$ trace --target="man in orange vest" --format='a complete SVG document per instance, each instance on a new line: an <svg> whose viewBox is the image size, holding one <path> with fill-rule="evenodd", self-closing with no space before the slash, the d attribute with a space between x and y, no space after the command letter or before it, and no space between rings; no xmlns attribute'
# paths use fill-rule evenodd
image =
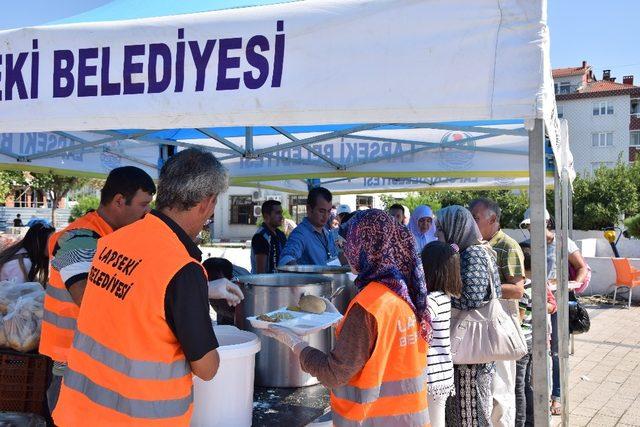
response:
<svg viewBox="0 0 640 427"><path fill-rule="evenodd" d="M161 170L156 202L157 210L153 210L141 220L100 239L90 271L57 407L52 416L58 426L188 426L192 411L192 373L206 381L214 377L219 365L218 344L209 315L208 298L226 298L232 306L243 296L237 287L224 279L216 286L207 283L206 273L200 263L201 253L194 241L206 221L213 215L218 195L226 190L228 179L226 170L212 154L194 149L187 149L169 159Z"/></svg>
<svg viewBox="0 0 640 427"><path fill-rule="evenodd" d="M90 265L95 253L98 239L141 218L149 209L149 205L156 190L153 180L147 173L136 167L128 166L114 169L110 172L101 191L100 204L97 210L90 212L74 221L61 231L51 236L49 243L50 267L49 281L45 296L41 338L39 352L52 358L54 362L52 381L47 393L50 410L56 406L62 378L66 365L68 352L72 342L79 310L87 280Z"/></svg>

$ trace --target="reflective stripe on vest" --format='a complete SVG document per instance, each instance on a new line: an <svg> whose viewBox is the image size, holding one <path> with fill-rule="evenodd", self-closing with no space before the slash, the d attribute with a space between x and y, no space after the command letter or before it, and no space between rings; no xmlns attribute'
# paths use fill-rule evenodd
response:
<svg viewBox="0 0 640 427"><path fill-rule="evenodd" d="M422 391L426 385L426 376L418 376L420 377L411 378L395 381L383 382L380 387L376 387L365 389L353 386L345 385L332 390L334 396L360 404L370 403L375 401L379 398L388 397L396 397L404 395L413 394Z"/></svg>
<svg viewBox="0 0 640 427"><path fill-rule="evenodd" d="M95 360L129 377L137 379L150 379L165 380L179 378L183 377L191 372L186 359L179 360L169 363L143 361L130 359L120 353L106 347L87 335L80 331L76 331L73 345L75 349L85 353Z"/></svg>
<svg viewBox="0 0 640 427"><path fill-rule="evenodd" d="M84 395L94 402L100 405L135 418L154 419L170 418L184 415L188 411L193 399L193 388L188 396L179 399L165 400L145 400L128 398L107 388L100 386L85 376L67 367L64 377L64 385Z"/></svg>
<svg viewBox="0 0 640 427"><path fill-rule="evenodd" d="M430 417L427 409L419 412L407 414L373 417L367 418L361 421L350 420L342 417L334 411L332 414L332 420L334 425L340 427L396 427L419 426L424 426L430 424Z"/></svg>
<svg viewBox="0 0 640 427"><path fill-rule="evenodd" d="M48 310L44 309L43 316L43 320L56 326L62 329L67 329L75 332L77 320L70 317L61 316L52 312Z"/></svg>
<svg viewBox="0 0 640 427"><path fill-rule="evenodd" d="M70 294L67 290L58 288L50 285L46 287L46 295L61 302L66 303L75 303Z"/></svg>

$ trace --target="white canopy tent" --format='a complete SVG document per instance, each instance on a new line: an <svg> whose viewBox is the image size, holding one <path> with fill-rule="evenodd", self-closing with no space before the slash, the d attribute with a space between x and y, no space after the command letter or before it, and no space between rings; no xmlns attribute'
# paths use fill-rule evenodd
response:
<svg viewBox="0 0 640 427"><path fill-rule="evenodd" d="M546 364L544 210L545 154L553 154L557 175L566 185L573 174L566 136L556 116L550 62L545 0L308 0L170 16L146 15L135 2L130 2L131 16L116 7L80 17L81 22L3 31L0 35L0 166L7 168L55 170L60 173L103 175L114 167L129 164L140 166L153 175L172 150L195 145L214 152L228 165L235 184L288 186L287 181L311 178L353 180L371 178L474 180L503 188L505 178L531 187L534 302L536 424L547 424L548 409ZM273 1L222 1L226 6L251 5ZM545 133L550 143L551 153L545 153ZM136 20L111 20L130 17Z"/></svg>

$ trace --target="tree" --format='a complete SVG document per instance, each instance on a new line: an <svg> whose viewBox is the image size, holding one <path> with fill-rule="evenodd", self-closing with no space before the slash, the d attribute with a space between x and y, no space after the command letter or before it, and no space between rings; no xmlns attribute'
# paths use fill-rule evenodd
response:
<svg viewBox="0 0 640 427"><path fill-rule="evenodd" d="M619 224L623 217L634 215L638 212L640 207L638 178L640 177L639 164L629 165L623 162L618 162L614 168L601 167L595 171L593 175L588 175L584 177L577 177L573 185L574 190L573 203L574 228L582 230L598 230L602 228Z"/></svg>
<svg viewBox="0 0 640 427"><path fill-rule="evenodd" d="M87 182L87 179L74 176L64 176L55 174L52 169L45 173L30 173L30 178L27 179L28 184L35 190L41 191L48 195L51 201L51 215L52 225L56 226L55 212L63 198L73 189L79 188Z"/></svg>
<svg viewBox="0 0 640 427"><path fill-rule="evenodd" d="M26 173L21 171L0 171L0 203L5 203L7 197L12 191L16 186L22 186L26 185Z"/></svg>
<svg viewBox="0 0 640 427"><path fill-rule="evenodd" d="M435 211L443 207L454 205L459 205L467 207L472 200L481 197L489 198L495 200L501 208L502 214L501 225L505 228L517 228L523 217L524 212L529 204L528 193L508 190L486 190L479 191L457 190L453 191L419 192L411 193L406 197L400 200L388 196L381 198L387 209L392 203L399 203L405 205L412 211L419 205L424 204L429 206Z"/></svg>

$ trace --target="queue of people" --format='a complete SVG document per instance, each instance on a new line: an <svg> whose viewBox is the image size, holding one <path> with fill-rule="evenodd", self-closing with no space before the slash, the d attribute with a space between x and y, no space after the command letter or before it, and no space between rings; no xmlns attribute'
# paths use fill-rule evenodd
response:
<svg viewBox="0 0 640 427"><path fill-rule="evenodd" d="M302 369L315 376L332 391L331 400L335 425L347 425L351 422L363 423L370 418L400 425L422 425L428 412L431 426L533 426L533 391L531 381L531 291L529 250L526 241L520 244L503 232L500 225L501 209L495 201L482 198L471 202L468 209L461 206L449 206L435 213L427 206L419 206L411 214L407 228L403 224L407 216L403 205L392 205L387 214L375 209L355 213L353 217L341 217L340 234L345 238L344 255L354 274L359 292L339 326L334 349L327 354L311 347L300 337L282 328L273 328L267 334L287 345L299 356ZM519 319L526 351L523 357L477 364L455 364L451 352L451 312L463 313L479 309L495 297L500 298L502 308L509 317ZM425 390L418 386L389 394L367 394L365 390L384 390L386 382L392 378L403 383L411 383L416 355L422 356L426 350L427 386ZM415 323L400 328L413 334L407 349L394 348L394 340L405 342L397 333L389 331L389 324L401 324L407 309L411 309ZM589 271L576 246L570 243L572 278L588 281ZM555 297L547 288L547 311L551 317L556 311ZM559 393L554 380L553 397L550 402L552 414L556 412ZM555 269L555 250L548 250L549 272ZM317 251L323 250L314 237L306 242ZM547 241L552 248L554 236L549 223ZM422 299L423 282L428 290L426 304ZM375 295L374 300L384 301L384 307L371 300L370 295ZM316 233L320 234L321 221L317 220ZM330 199L324 198L325 208L329 209ZM329 260L328 256L321 260L324 265ZM549 320L549 330L556 325ZM325 189L313 193L326 194ZM388 361L381 365L380 358Z"/></svg>

